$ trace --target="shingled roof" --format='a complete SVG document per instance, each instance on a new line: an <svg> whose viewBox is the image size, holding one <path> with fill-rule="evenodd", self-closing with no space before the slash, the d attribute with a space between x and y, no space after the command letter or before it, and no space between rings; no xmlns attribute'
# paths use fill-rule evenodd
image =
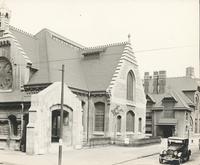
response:
<svg viewBox="0 0 200 165"><path fill-rule="evenodd" d="M32 67L37 70L30 80L27 85L39 84L46 83L52 83L61 80L61 74L59 70L62 64L66 65L65 66L65 81L69 87L90 91L105 91L109 85L118 63L120 58L121 57L126 46L127 42L106 45L93 47L88 48L66 38L58 34L47 29L43 29L35 35L30 34L15 28L11 26L11 31L16 38L20 43L31 60L33 64Z"/></svg>
<svg viewBox="0 0 200 165"><path fill-rule="evenodd" d="M149 83L150 85L150 91L152 91L148 94L146 95L150 98L149 101L153 100L152 101L153 104L154 102L154 108L157 109L162 109L163 105L162 103L164 99L170 99L175 101L175 104L174 109L180 109L178 110L185 109L191 110L190 106L194 106L193 100L192 100L185 94L188 92L193 92L197 90L197 86L199 85L199 79L195 78L188 77L184 76L186 77L176 77L166 78L166 90L164 93L160 94L158 94L152 93L153 89L153 79L150 79Z"/></svg>

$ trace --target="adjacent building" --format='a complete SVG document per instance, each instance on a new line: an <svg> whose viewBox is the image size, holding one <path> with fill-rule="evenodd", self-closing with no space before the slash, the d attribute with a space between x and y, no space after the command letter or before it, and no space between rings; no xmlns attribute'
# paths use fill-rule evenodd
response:
<svg viewBox="0 0 200 165"><path fill-rule="evenodd" d="M10 16L10 11L4 4L0 9L0 148L22 149L31 154L42 154L57 149L60 133L60 124L61 70L61 65L65 64L64 81L64 101L63 142L64 148L69 147L81 148L84 143L88 143L92 137L110 137L123 142L126 139L132 140L145 137L145 132L146 100L141 79L140 80L138 65L131 46L130 38L125 42L93 47L86 47L47 29L44 29L34 35L28 33L22 30L9 25Z"/></svg>
<svg viewBox="0 0 200 165"><path fill-rule="evenodd" d="M146 133L155 136L167 137L172 136L188 137L194 134L200 134L200 129L199 124L200 126L199 115L200 111L199 106L199 79L194 77L194 68L188 67L186 70L186 75L182 77L167 77L166 71L155 71L151 77L149 73L150 72L146 72L144 76L144 87L146 95L147 102L146 109L147 107L146 124Z"/></svg>

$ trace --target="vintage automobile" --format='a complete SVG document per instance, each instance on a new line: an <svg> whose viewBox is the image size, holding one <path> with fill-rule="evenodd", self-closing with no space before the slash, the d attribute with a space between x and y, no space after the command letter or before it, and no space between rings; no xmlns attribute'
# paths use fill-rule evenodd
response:
<svg viewBox="0 0 200 165"><path fill-rule="evenodd" d="M165 162L172 162L177 164L181 164L181 163L189 160L191 154L191 150L188 149L189 141L189 139L187 138L173 137L169 137L168 139L168 143L167 150L162 150L159 156L159 161L162 165Z"/></svg>

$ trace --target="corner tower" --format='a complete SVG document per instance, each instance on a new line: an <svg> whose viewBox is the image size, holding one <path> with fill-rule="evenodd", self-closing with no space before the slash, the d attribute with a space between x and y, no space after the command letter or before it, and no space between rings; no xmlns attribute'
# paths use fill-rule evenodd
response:
<svg viewBox="0 0 200 165"><path fill-rule="evenodd" d="M0 36L2 36L7 33L9 29L9 25L11 14L11 12L5 4L5 0L2 0L0 3Z"/></svg>

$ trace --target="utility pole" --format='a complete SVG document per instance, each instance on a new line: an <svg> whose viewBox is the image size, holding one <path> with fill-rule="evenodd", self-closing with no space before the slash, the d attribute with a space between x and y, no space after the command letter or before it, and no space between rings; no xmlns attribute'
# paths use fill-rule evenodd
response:
<svg viewBox="0 0 200 165"><path fill-rule="evenodd" d="M58 165L61 165L62 163L62 152L63 138L62 140L63 136L63 107L64 91L64 65L62 65L62 71L61 69L62 73L62 77L61 90L61 102L60 117L60 131L59 146L59 154L58 161Z"/></svg>

